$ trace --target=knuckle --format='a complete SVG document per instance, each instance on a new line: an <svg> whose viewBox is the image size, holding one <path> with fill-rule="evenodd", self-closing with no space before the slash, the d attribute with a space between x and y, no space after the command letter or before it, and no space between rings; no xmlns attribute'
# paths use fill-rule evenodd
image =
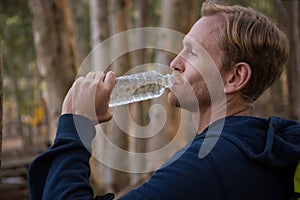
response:
<svg viewBox="0 0 300 200"><path fill-rule="evenodd" d="M81 83L84 79L84 77L80 77L76 79L74 83L74 85L77 85Z"/></svg>
<svg viewBox="0 0 300 200"><path fill-rule="evenodd" d="M75 82L80 82L84 80L84 77L82 75L81 77L77 78Z"/></svg>
<svg viewBox="0 0 300 200"><path fill-rule="evenodd" d="M90 71L87 75L87 76L92 75L96 74L95 73L94 71Z"/></svg>

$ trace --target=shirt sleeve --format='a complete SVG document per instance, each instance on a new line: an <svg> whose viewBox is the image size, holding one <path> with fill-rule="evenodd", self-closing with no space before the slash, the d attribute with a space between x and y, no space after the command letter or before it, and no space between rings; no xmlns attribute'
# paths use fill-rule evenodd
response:
<svg viewBox="0 0 300 200"><path fill-rule="evenodd" d="M93 123L86 118L78 115L67 114L60 116L56 138L52 147L46 152L37 157L30 165L28 174L31 198L32 200L43 199L59 200L60 199L93 199L93 191L89 182L90 172L89 160L90 158L91 142L95 135L95 129Z"/></svg>

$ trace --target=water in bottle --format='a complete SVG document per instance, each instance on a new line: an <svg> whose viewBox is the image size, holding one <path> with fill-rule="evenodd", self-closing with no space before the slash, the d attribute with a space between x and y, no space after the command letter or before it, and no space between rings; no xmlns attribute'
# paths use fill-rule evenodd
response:
<svg viewBox="0 0 300 200"><path fill-rule="evenodd" d="M110 97L109 107L113 107L131 103L149 99L160 97L164 93L165 89L169 87L173 84L174 80L174 76L169 74L163 75L155 71L150 71L146 72L143 72L126 76L117 77L115 85Z"/></svg>

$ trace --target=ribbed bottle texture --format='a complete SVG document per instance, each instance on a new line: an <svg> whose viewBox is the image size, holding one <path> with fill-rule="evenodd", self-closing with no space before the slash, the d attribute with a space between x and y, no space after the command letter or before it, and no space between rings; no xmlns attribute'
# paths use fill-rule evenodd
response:
<svg viewBox="0 0 300 200"><path fill-rule="evenodd" d="M155 71L147 71L149 72L144 72L130 75L126 76L117 77L115 85L110 97L109 107L113 107L131 103L149 99L160 97L164 93L165 89L169 87L173 84L174 80L174 76L169 74L163 75Z"/></svg>

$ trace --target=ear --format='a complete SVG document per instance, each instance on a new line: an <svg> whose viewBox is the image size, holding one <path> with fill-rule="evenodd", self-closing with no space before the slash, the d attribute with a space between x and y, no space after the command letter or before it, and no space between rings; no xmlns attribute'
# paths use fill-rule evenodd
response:
<svg viewBox="0 0 300 200"><path fill-rule="evenodd" d="M240 91L244 88L249 81L251 77L251 70L250 65L244 62L240 62L240 63L235 64L229 72L226 72L226 74L224 77L224 90L225 94L228 94Z"/></svg>

